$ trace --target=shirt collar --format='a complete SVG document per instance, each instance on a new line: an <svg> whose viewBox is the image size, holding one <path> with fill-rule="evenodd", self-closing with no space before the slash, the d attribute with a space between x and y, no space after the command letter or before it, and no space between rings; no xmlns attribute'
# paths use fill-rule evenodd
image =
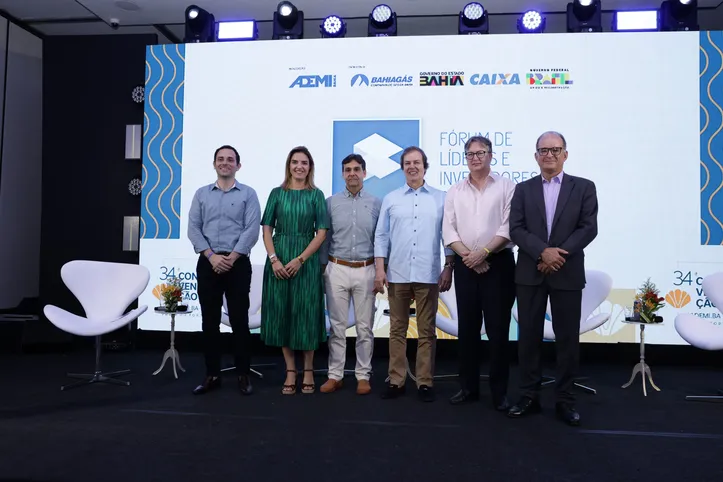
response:
<svg viewBox="0 0 723 482"><path fill-rule="evenodd" d="M229 190L235 189L240 190L240 186L239 182L235 180L234 183L234 184ZM217 189L222 190L218 184L218 181L217 181L212 185L211 186L211 190Z"/></svg>
<svg viewBox="0 0 723 482"><path fill-rule="evenodd" d="M420 191L428 193L429 191L430 193L429 188L426 182L425 180L423 184L418 190ZM416 191L412 188L406 183L405 184L402 188L403 189L405 194L408 193Z"/></svg>
<svg viewBox="0 0 723 482"><path fill-rule="evenodd" d="M345 196L349 198L352 197L356 197L345 187L344 191L343 192ZM362 188L357 194L358 197L364 197L364 189L362 186Z"/></svg>
<svg viewBox="0 0 723 482"><path fill-rule="evenodd" d="M551 183L561 184L563 179L563 171L560 172L560 173L552 178L550 182ZM543 184L547 184L549 182L542 176L541 176Z"/></svg>
<svg viewBox="0 0 723 482"><path fill-rule="evenodd" d="M490 180L496 182L501 177L497 174L492 172L490 172L487 177ZM477 188L471 183L470 176L467 176L465 179L466 185L472 187L473 187Z"/></svg>

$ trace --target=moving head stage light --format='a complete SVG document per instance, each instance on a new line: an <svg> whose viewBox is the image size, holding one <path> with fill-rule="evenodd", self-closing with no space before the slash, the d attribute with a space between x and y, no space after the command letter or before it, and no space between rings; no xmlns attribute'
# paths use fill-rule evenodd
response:
<svg viewBox="0 0 723 482"><path fill-rule="evenodd" d="M567 32L602 32L601 4L600 0L575 0L567 4Z"/></svg>
<svg viewBox="0 0 723 482"><path fill-rule="evenodd" d="M278 4L277 9L273 16L273 30L272 39L299 39L303 38L303 31L304 13L296 8L290 1L283 1Z"/></svg>
<svg viewBox="0 0 723 482"><path fill-rule="evenodd" d="M185 16L185 24L184 43L200 43L213 42L216 40L215 19L213 15L197 6L191 5L186 9Z"/></svg>

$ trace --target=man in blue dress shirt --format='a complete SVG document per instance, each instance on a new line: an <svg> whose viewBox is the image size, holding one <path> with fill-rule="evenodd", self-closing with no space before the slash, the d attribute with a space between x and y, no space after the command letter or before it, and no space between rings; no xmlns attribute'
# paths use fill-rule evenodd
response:
<svg viewBox="0 0 723 482"><path fill-rule="evenodd" d="M216 182L199 188L194 195L189 214L188 235L196 253L200 253L197 265L197 289L202 318L206 372L206 379L194 389L194 394L203 394L220 386L220 321L224 293L226 296L229 320L233 332L235 348L235 358L239 389L243 395L252 394L252 388L249 377L250 367L250 335L248 314L251 277L250 251L259 239L261 213L259 201L255 190L236 181L235 176L241 166L238 151L230 146L223 146L215 151L213 165L218 177Z"/></svg>
<svg viewBox="0 0 723 482"><path fill-rule="evenodd" d="M387 194L383 200L375 236L375 261L376 267L375 290L383 294L387 287L390 313L389 366L389 383L381 398L395 398L403 393L406 376L406 336L409 324L410 304L415 300L418 341L416 372L418 395L422 401L430 402L434 400L433 382L434 360L436 340L436 319L439 292L447 291L451 288L453 251L443 247L442 232L445 192L431 187L425 182L424 177L429 165L426 154L420 148L412 146L404 150L401 157L401 164L407 184ZM446 256L446 262L441 270L441 252L443 248Z"/></svg>

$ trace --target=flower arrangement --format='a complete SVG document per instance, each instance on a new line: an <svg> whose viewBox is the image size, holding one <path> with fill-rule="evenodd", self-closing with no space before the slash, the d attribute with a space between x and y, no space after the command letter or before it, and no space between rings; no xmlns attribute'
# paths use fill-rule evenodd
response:
<svg viewBox="0 0 723 482"><path fill-rule="evenodd" d="M665 306L664 297L661 297L657 287L649 279L640 287L635 299L633 311L633 316L640 319L646 323L660 323L663 321L662 317L655 315L656 312Z"/></svg>
<svg viewBox="0 0 723 482"><path fill-rule="evenodd" d="M183 290L181 281L177 278L169 278L161 290L161 298L163 302L165 310L169 312L181 311L178 308L183 299Z"/></svg>

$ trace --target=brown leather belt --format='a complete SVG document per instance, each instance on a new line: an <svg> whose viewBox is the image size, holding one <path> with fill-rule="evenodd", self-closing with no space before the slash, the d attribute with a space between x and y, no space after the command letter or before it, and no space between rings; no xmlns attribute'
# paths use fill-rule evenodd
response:
<svg viewBox="0 0 723 482"><path fill-rule="evenodd" d="M347 261L336 258L330 255L328 258L331 262L341 265L353 268L360 268L369 266L374 264L374 258L370 258L364 261Z"/></svg>

